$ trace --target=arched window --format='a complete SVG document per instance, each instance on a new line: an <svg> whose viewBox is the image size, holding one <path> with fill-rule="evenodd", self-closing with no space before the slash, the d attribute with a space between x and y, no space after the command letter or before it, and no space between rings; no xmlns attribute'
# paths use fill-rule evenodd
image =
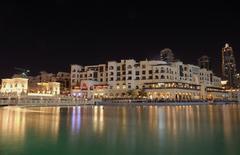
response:
<svg viewBox="0 0 240 155"><path fill-rule="evenodd" d="M157 75L156 74L155 79L159 79L159 76Z"/></svg>
<svg viewBox="0 0 240 155"><path fill-rule="evenodd" d="M161 75L161 79L165 79L165 76L163 75Z"/></svg>
<svg viewBox="0 0 240 155"><path fill-rule="evenodd" d="M161 73L165 73L165 71L163 67L161 67Z"/></svg>
<svg viewBox="0 0 240 155"><path fill-rule="evenodd" d="M109 66L109 70L113 70L114 67L113 66Z"/></svg>
<svg viewBox="0 0 240 155"><path fill-rule="evenodd" d="M132 69L132 66L130 65L129 64L127 68L129 69Z"/></svg>

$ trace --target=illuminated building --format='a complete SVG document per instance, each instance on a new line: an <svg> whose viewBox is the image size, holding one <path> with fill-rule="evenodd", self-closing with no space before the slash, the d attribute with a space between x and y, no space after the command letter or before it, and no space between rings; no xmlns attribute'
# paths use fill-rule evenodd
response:
<svg viewBox="0 0 240 155"><path fill-rule="evenodd" d="M60 90L61 94L66 94L64 95L69 94L70 94L70 73L64 72L58 72L56 75L56 82L59 82L60 84Z"/></svg>
<svg viewBox="0 0 240 155"><path fill-rule="evenodd" d="M233 50L232 47L228 46L230 45L226 43L224 48L222 48L222 78L223 80L227 80L228 82L227 86L230 88L235 87L235 81L236 67L235 58L233 54Z"/></svg>
<svg viewBox="0 0 240 155"><path fill-rule="evenodd" d="M31 87L29 91L28 95L39 95L37 96L41 95L39 96L44 95L51 95L49 96L59 95L60 93L60 83L58 82L39 82L41 83L36 83L38 84L34 87Z"/></svg>
<svg viewBox="0 0 240 155"><path fill-rule="evenodd" d="M12 94L16 94L18 95L23 94L27 94L28 90L28 79L24 78L14 78L10 79L2 79L2 82L1 93Z"/></svg>
<svg viewBox="0 0 240 155"><path fill-rule="evenodd" d="M221 84L221 78L214 75L214 73L210 70L189 64L184 64L180 61L176 61L169 63L159 60L149 60L137 61L133 59L126 59L128 60L114 61L110 61L105 64L96 65L83 67L74 65L71 67L72 95L76 95L78 89L79 95L86 96L82 94L88 93L87 97L112 98L125 98L130 96L128 92L131 91L137 92L144 91L149 99L179 100L218 99L222 99L226 96ZM86 90L83 89L86 85ZM83 86L84 82L85 86Z"/></svg>

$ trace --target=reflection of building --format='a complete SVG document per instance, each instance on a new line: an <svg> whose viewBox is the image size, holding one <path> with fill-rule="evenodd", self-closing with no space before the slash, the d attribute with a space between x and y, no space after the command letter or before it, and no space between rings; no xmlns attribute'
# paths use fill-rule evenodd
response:
<svg viewBox="0 0 240 155"><path fill-rule="evenodd" d="M21 108L11 108L7 109L4 109L0 111L0 143L8 143L8 141L12 143L12 142L16 142L18 146L22 144L23 144L25 138L26 128L26 113L22 111L21 112Z"/></svg>
<svg viewBox="0 0 240 155"><path fill-rule="evenodd" d="M210 65L208 64L210 64L209 57L205 55L203 56L201 56L198 60L198 65L200 68L204 68L208 70L210 69Z"/></svg>
<svg viewBox="0 0 240 155"><path fill-rule="evenodd" d="M160 56L160 60L163 61L167 61L165 62L170 63L174 61L174 55L171 49L167 48L166 48L162 50L161 49Z"/></svg>
<svg viewBox="0 0 240 155"><path fill-rule="evenodd" d="M2 82L1 93L8 93L12 94L10 93L19 94L26 94L28 90L28 79L24 78L14 78L10 79L2 79Z"/></svg>
<svg viewBox="0 0 240 155"><path fill-rule="evenodd" d="M234 79L236 72L236 67L235 58L233 54L233 50L232 47L231 47L226 43L224 48L222 50L222 76L223 80L228 80L228 87L234 87Z"/></svg>

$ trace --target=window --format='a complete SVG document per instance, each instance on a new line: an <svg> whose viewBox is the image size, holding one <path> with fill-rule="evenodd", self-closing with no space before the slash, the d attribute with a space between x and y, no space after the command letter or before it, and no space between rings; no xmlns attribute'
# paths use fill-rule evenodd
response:
<svg viewBox="0 0 240 155"><path fill-rule="evenodd" d="M124 78L123 76L122 80L126 80L125 76Z"/></svg>
<svg viewBox="0 0 240 155"><path fill-rule="evenodd" d="M153 77L151 76L149 76L150 81Z"/></svg>
<svg viewBox="0 0 240 155"><path fill-rule="evenodd" d="M165 79L165 76L163 75L161 75L161 79Z"/></svg>
<svg viewBox="0 0 240 155"><path fill-rule="evenodd" d="M155 79L159 79L159 76L157 75L156 74Z"/></svg>
<svg viewBox="0 0 240 155"><path fill-rule="evenodd" d="M113 81L113 77L112 78L111 76L110 81Z"/></svg>
<svg viewBox="0 0 240 155"><path fill-rule="evenodd" d="M109 66L109 70L113 70L115 68L113 66Z"/></svg>
<svg viewBox="0 0 240 155"><path fill-rule="evenodd" d="M155 73L159 73L159 70L157 69L156 68Z"/></svg>
<svg viewBox="0 0 240 155"><path fill-rule="evenodd" d="M114 75L114 73L112 72L110 72L110 75Z"/></svg>
<svg viewBox="0 0 240 155"><path fill-rule="evenodd" d="M141 78L137 77L136 76L136 80L139 80Z"/></svg>
<svg viewBox="0 0 240 155"><path fill-rule="evenodd" d="M76 72L76 70L74 68L72 72Z"/></svg>
<svg viewBox="0 0 240 155"><path fill-rule="evenodd" d="M122 70L126 70L126 68L124 64L122 66Z"/></svg>
<svg viewBox="0 0 240 155"><path fill-rule="evenodd" d="M128 71L128 74L132 74L132 71Z"/></svg>
<svg viewBox="0 0 240 155"><path fill-rule="evenodd" d="M130 76L129 75L128 80L132 80L132 77Z"/></svg>
<svg viewBox="0 0 240 155"><path fill-rule="evenodd" d="M93 75L94 78L97 78L97 72L94 72Z"/></svg>
<svg viewBox="0 0 240 155"><path fill-rule="evenodd" d="M103 66L100 66L99 71L102 72L103 72L104 68Z"/></svg>
<svg viewBox="0 0 240 155"><path fill-rule="evenodd" d="M129 69L132 69L132 66L130 65L129 64L127 68Z"/></svg>
<svg viewBox="0 0 240 155"><path fill-rule="evenodd" d="M84 77L82 76L84 75L80 74L80 78Z"/></svg>
<svg viewBox="0 0 240 155"><path fill-rule="evenodd" d="M117 81L120 81L120 77L117 77Z"/></svg>
<svg viewBox="0 0 240 155"><path fill-rule="evenodd" d="M127 74L125 73L127 72L122 72L123 75Z"/></svg>
<svg viewBox="0 0 240 155"><path fill-rule="evenodd" d="M131 89L131 85L128 85L128 89Z"/></svg>
<svg viewBox="0 0 240 155"><path fill-rule="evenodd" d="M142 68L145 69L146 67L146 65L142 65Z"/></svg>
<svg viewBox="0 0 240 155"><path fill-rule="evenodd" d="M73 73L72 78L75 78L77 76L74 74Z"/></svg>
<svg viewBox="0 0 240 155"><path fill-rule="evenodd" d="M101 82L104 80L101 78L100 81Z"/></svg>
<svg viewBox="0 0 240 155"><path fill-rule="evenodd" d="M117 72L117 76L120 76L120 72Z"/></svg>
<svg viewBox="0 0 240 155"><path fill-rule="evenodd" d="M138 75L139 75L139 71L136 71L135 74Z"/></svg>
<svg viewBox="0 0 240 155"><path fill-rule="evenodd" d="M120 71L120 66L117 66L117 70Z"/></svg>
<svg viewBox="0 0 240 155"><path fill-rule="evenodd" d="M72 79L72 83L75 83L75 79Z"/></svg>
<svg viewBox="0 0 240 155"><path fill-rule="evenodd" d="M146 77L144 76L143 75L142 80L146 80Z"/></svg>
<svg viewBox="0 0 240 155"><path fill-rule="evenodd" d="M142 74L145 75L146 73L146 71L142 71Z"/></svg>
<svg viewBox="0 0 240 155"><path fill-rule="evenodd" d="M152 74L152 70L149 70L149 74Z"/></svg>

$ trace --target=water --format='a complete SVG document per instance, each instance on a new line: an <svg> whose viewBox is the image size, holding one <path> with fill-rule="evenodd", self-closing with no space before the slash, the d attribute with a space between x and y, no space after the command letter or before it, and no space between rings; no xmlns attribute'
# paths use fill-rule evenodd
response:
<svg viewBox="0 0 240 155"><path fill-rule="evenodd" d="M203 105L201 106L111 106L56 107L44 107L30 108L8 107L0 108L0 155L51 155L55 154L60 155L74 155L78 154L89 155L153 155L157 154L200 155L221 155L225 154L232 155L240 155L240 105Z"/></svg>

